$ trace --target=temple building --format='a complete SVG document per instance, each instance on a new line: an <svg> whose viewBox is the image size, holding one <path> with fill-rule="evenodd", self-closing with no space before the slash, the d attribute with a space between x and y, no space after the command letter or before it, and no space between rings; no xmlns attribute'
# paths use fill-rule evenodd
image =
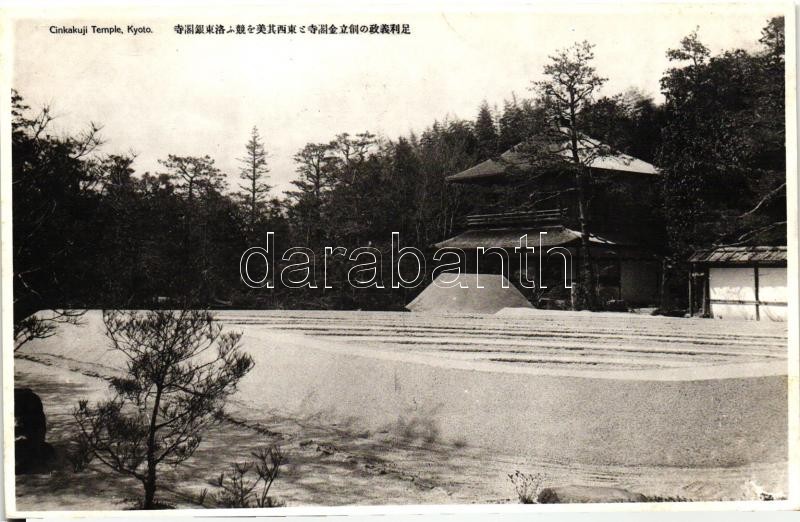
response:
<svg viewBox="0 0 800 522"><path fill-rule="evenodd" d="M445 179L478 203L475 212L462 218L460 233L434 245L439 248L465 250L468 259L475 258L469 250L499 248L508 253L509 266L498 256L485 255L480 267L467 267L468 272L503 273L513 282L518 283L521 273L537 283L535 289L521 289L534 306L542 308L574 308L581 270L581 237L575 189L575 177L565 157L564 168L542 168L534 163L532 155L520 145ZM621 153L601 155L586 161L592 182L588 199L589 256L594 267L599 305L606 308L655 305L658 301L661 275L661 249L664 242L663 220L660 216L659 171L649 163ZM527 264L515 249L524 235L536 251L528 254Z"/></svg>

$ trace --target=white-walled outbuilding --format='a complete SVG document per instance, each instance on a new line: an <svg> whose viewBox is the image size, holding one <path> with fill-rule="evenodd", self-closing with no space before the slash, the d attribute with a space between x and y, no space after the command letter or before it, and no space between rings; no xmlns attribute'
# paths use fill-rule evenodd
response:
<svg viewBox="0 0 800 522"><path fill-rule="evenodd" d="M696 252L690 259L692 266L692 279L690 283L690 305L693 309L696 302L700 303L699 310L704 316L723 319L739 319L781 321L787 321L788 288L787 277L787 251L785 246L756 246L754 247L724 247Z"/></svg>

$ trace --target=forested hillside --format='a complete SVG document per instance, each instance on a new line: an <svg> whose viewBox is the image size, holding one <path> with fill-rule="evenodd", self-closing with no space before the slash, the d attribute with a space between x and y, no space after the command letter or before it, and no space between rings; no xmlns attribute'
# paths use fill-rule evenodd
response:
<svg viewBox="0 0 800 522"><path fill-rule="evenodd" d="M13 92L13 239L15 324L19 340L30 334L23 319L36 310L57 308L142 307L187 300L205 306L400 310L420 289L355 289L342 283L352 262L336 255L327 276L333 289L250 289L240 281L239 260L248 246L265 246L267 232L274 231L278 253L290 247L308 247L321 255L324 246L373 247L389 253L391 232L399 232L403 245L426 250L459 229L459 217L483 204L481 191L445 183L445 178L562 124L553 120L535 89L503 100L476 100L475 119L447 119L405 136L333 133L328 141L307 144L294 155L296 170L293 190L281 194L270 187L269 136L241 136L240 172L222 173L207 152L162 158L158 172L135 172L135 156L105 154L100 123L77 135L56 135L52 130L53 111L46 107L26 107L23 93ZM786 242L785 180L784 54L783 18L768 20L757 51L732 49L713 56L695 33L666 50L673 66L664 72L660 87L663 103L634 90L588 100L579 117L586 134L659 167L663 174L663 206L651 210L664 222L668 263L676 290L685 284L685 259L692 250L714 244L778 244ZM363 121L365 130L376 123Z"/></svg>

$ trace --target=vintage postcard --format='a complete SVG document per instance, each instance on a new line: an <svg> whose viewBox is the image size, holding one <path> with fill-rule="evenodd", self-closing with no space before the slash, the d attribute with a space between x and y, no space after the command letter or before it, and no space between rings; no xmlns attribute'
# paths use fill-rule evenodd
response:
<svg viewBox="0 0 800 522"><path fill-rule="evenodd" d="M525 512L571 510L790 510L799 507L795 7L781 3L403 4L283 4L201 7L9 7L2 12L2 299L5 510L8 516L87 516L158 509L164 514L249 514Z"/></svg>

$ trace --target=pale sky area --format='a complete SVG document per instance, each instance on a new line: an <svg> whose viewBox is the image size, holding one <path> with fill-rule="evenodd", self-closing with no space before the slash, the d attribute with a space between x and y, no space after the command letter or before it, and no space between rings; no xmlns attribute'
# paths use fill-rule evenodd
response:
<svg viewBox="0 0 800 522"><path fill-rule="evenodd" d="M368 131L393 139L447 117L474 119L482 99L501 108L504 98L530 96L529 83L540 78L549 53L583 39L595 44L597 72L609 79L601 94L615 94L633 86L660 99L659 80L669 64L664 54L698 25L701 39L714 53L735 47L754 49L768 18L781 13L772 6L735 7L722 5L695 8L685 5L669 9L653 7L612 12L490 14L486 13L354 14L301 14L276 16L265 10L229 15L193 14L167 19L118 18L98 16L83 20L63 18L18 22L15 28L14 73L12 83L34 109L49 102L58 117L56 129L75 130L91 121L103 124L104 152L137 151L136 172L161 170L156 160L170 155L210 155L228 175L233 189L238 181L238 163L252 127L257 125L270 155L271 181L279 194L295 176L292 156L307 142L328 142L338 133ZM322 24L410 23L412 35L176 35L174 24ZM54 35L49 32L50 25L109 25L115 23L125 29L128 24L151 26L153 35Z"/></svg>

